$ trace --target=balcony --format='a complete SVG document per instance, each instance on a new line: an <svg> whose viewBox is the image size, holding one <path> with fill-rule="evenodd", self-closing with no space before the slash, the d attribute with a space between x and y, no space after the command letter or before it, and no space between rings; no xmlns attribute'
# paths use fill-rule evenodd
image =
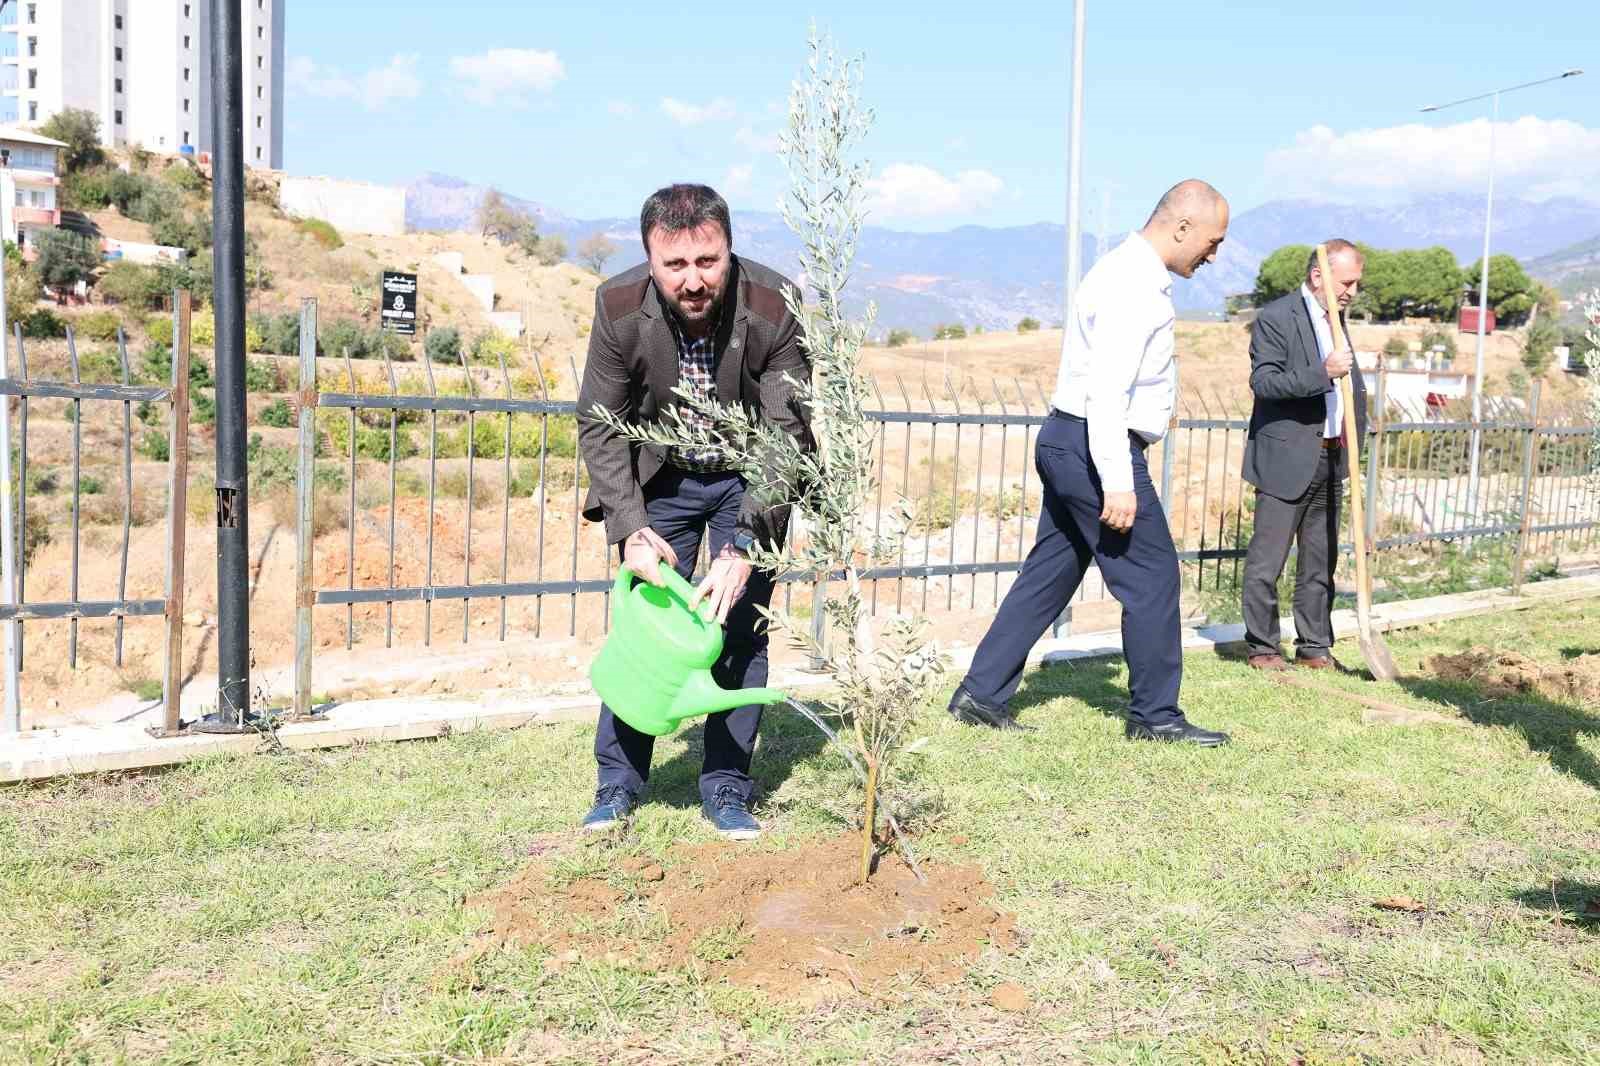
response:
<svg viewBox="0 0 1600 1066"><path fill-rule="evenodd" d="M60 214L59 210L33 207L27 207L19 205L12 210L15 222L19 224L29 224L51 226L58 226L60 222Z"/></svg>
<svg viewBox="0 0 1600 1066"><path fill-rule="evenodd" d="M56 187L60 185L60 178L51 171L28 169L14 165L10 167L16 184L37 187Z"/></svg>

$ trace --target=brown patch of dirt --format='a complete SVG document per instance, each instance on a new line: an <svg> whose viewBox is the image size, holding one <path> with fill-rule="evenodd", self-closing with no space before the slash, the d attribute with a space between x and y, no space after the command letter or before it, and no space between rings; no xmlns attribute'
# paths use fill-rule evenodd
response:
<svg viewBox="0 0 1600 1066"><path fill-rule="evenodd" d="M1600 653L1585 654L1562 664L1549 666L1514 652L1500 652L1477 646L1468 651L1453 655L1434 655L1423 665L1439 679L1472 683L1492 697L1503 698L1532 694L1554 700L1589 705L1600 703Z"/></svg>
<svg viewBox="0 0 1600 1066"><path fill-rule="evenodd" d="M549 950L558 967L583 956L621 959L648 969L700 967L709 975L790 999L817 1000L849 992L873 995L898 982L948 985L960 981L986 945L1012 951L1019 941L1013 918L986 904L994 891L976 867L923 863L924 884L900 860L886 856L866 886L854 883L859 838L850 833L776 851L755 851L723 844L678 846L659 863L646 859L621 859L605 874L554 884L552 865L537 859L507 884L468 899L467 905L490 910L492 929L477 945L477 953L494 946L539 945ZM638 938L640 904L651 918L664 919L664 934L657 939ZM471 956L457 961L470 970Z"/></svg>

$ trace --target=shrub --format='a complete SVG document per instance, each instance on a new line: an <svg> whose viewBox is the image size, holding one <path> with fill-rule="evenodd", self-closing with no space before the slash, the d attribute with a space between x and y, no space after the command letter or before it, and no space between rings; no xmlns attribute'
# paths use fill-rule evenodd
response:
<svg viewBox="0 0 1600 1066"><path fill-rule="evenodd" d="M49 517L37 511L32 511L27 516L22 538L22 556L25 564L32 563L38 550L52 541Z"/></svg>
<svg viewBox="0 0 1600 1066"><path fill-rule="evenodd" d="M79 370L80 380L89 383L121 383L121 364L118 356L113 350L95 349L82 354L79 359Z"/></svg>
<svg viewBox="0 0 1600 1066"><path fill-rule="evenodd" d="M963 324L937 325L932 338L936 340L963 339L967 336L967 331Z"/></svg>
<svg viewBox="0 0 1600 1066"><path fill-rule="evenodd" d="M69 209L88 210L99 210L110 206L113 201L114 176L117 172L109 168L95 168L68 174L62 181L62 206Z"/></svg>
<svg viewBox="0 0 1600 1066"><path fill-rule="evenodd" d="M425 353L428 359L435 363L459 363L462 348L459 331L453 327L444 327L428 332L424 344Z"/></svg>
<svg viewBox="0 0 1600 1066"><path fill-rule="evenodd" d="M262 351L264 343L264 336L255 322L251 319L246 319L244 332L245 348L246 353Z"/></svg>
<svg viewBox="0 0 1600 1066"><path fill-rule="evenodd" d="M258 444L260 435L252 435L251 443L257 445L254 455L248 458L249 474L252 486L264 492L271 489L276 484L294 485L296 479L297 459L295 448L288 446Z"/></svg>
<svg viewBox="0 0 1600 1066"><path fill-rule="evenodd" d="M350 319L335 319L323 324L319 323L318 338L319 348L330 357L342 358L347 354L351 359L365 358L368 350L368 337L359 323Z"/></svg>
<svg viewBox="0 0 1600 1066"><path fill-rule="evenodd" d="M189 256L181 263L165 263L155 268L160 282L159 294L164 295L178 289L186 290L191 293L195 307L211 303L213 290L212 259L209 255Z"/></svg>
<svg viewBox="0 0 1600 1066"><path fill-rule="evenodd" d="M278 428L287 428L291 423L291 411L289 405L284 399L280 398L262 408L258 417L261 423L268 426Z"/></svg>
<svg viewBox="0 0 1600 1066"><path fill-rule="evenodd" d="M309 237L326 250L335 250L342 247L344 243L340 234L332 224L324 220L315 218L306 218L297 223L297 229Z"/></svg>
<svg viewBox="0 0 1600 1066"><path fill-rule="evenodd" d="M195 167L180 161L174 161L166 167L161 176L164 181L171 186L186 193L197 193L203 191L205 183L203 177Z"/></svg>
<svg viewBox="0 0 1600 1066"><path fill-rule="evenodd" d="M174 340L172 317L161 313L147 317L145 321L145 331L149 341L153 344L170 347Z"/></svg>
<svg viewBox="0 0 1600 1066"><path fill-rule="evenodd" d="M100 266L101 258L98 246L77 233L60 229L50 229L37 232L32 236L32 243L37 255L33 268L43 284L58 290L70 290L80 282L89 283Z"/></svg>
<svg viewBox="0 0 1600 1066"><path fill-rule="evenodd" d="M157 307L167 291L161 272L155 267L123 260L112 263L97 285L97 291L106 299L144 309Z"/></svg>
<svg viewBox="0 0 1600 1066"><path fill-rule="evenodd" d="M210 247L212 239L210 220L197 215L172 214L163 218L151 225L151 238L155 244L184 249L191 257L200 255Z"/></svg>
<svg viewBox="0 0 1600 1066"><path fill-rule="evenodd" d="M1433 352L1437 348L1442 349L1444 357L1448 360L1453 360L1457 354L1457 348L1455 334L1449 330L1437 329L1427 330L1422 336L1421 341L1422 352L1426 356Z"/></svg>
<svg viewBox="0 0 1600 1066"><path fill-rule="evenodd" d="M141 357L141 376L158 384L167 384L172 378L172 353L169 348L152 344L146 348ZM191 352L188 369L189 382L192 387L210 387L214 384L209 365L195 353Z"/></svg>
<svg viewBox="0 0 1600 1066"><path fill-rule="evenodd" d="M66 325L63 319L48 308L35 308L16 317L24 337L32 339L52 339L65 337Z"/></svg>
<svg viewBox="0 0 1600 1066"><path fill-rule="evenodd" d="M1027 316L1018 321L1016 329L1018 333L1027 333L1036 331L1040 329L1040 325L1039 321L1031 316Z"/></svg>
<svg viewBox="0 0 1600 1066"><path fill-rule="evenodd" d="M491 329L479 335L474 341L470 359L471 363L499 367L502 357L508 366L515 361L518 349L515 341L499 331Z"/></svg>
<svg viewBox="0 0 1600 1066"><path fill-rule="evenodd" d="M262 339L258 348L254 349L280 355L299 355L299 317L291 312L279 314L263 314L252 316L251 320L257 328Z"/></svg>
<svg viewBox="0 0 1600 1066"><path fill-rule="evenodd" d="M894 329L889 332L887 339L887 347L893 348L900 347L910 344L915 340L915 336L910 330Z"/></svg>
<svg viewBox="0 0 1600 1066"><path fill-rule="evenodd" d="M97 341L106 342L115 340L121 324L120 316L109 310L89 312L77 318L74 324L76 333Z"/></svg>
<svg viewBox="0 0 1600 1066"><path fill-rule="evenodd" d="M155 462L167 462L170 457L170 451L168 437L164 434L152 429L145 432L139 441L138 448L139 452Z"/></svg>
<svg viewBox="0 0 1600 1066"><path fill-rule="evenodd" d="M1385 342L1382 351L1386 357L1395 358L1403 358L1409 354L1409 347L1406 341L1401 337L1397 335L1391 337Z"/></svg>
<svg viewBox="0 0 1600 1066"><path fill-rule="evenodd" d="M190 393L191 421L196 425L209 425L215 423L216 411L214 393L204 390L196 389Z"/></svg>
<svg viewBox="0 0 1600 1066"><path fill-rule="evenodd" d="M250 392L277 392L281 387L281 378L276 363L268 359L247 359L245 367L245 389Z"/></svg>
<svg viewBox="0 0 1600 1066"><path fill-rule="evenodd" d="M99 478L89 474L80 475L78 487L80 493L84 495L98 495L104 491L103 483Z"/></svg>
<svg viewBox="0 0 1600 1066"><path fill-rule="evenodd" d="M214 348L216 338L214 317L211 313L205 312L191 315L190 330L191 343L196 346L207 348Z"/></svg>

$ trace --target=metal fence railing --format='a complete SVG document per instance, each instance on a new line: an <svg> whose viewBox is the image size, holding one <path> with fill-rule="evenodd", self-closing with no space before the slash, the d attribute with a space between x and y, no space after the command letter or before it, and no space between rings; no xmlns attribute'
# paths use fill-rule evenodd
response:
<svg viewBox="0 0 1600 1066"><path fill-rule="evenodd" d="M18 375L12 378L4 344L0 342L0 396L6 397L0 424L0 453L5 456L4 513L9 528L3 538L4 569L12 577L0 596L0 620L6 631L4 663L7 710L0 732L19 732L21 676L24 667L22 629L29 621L68 620L66 653L69 664L76 669L80 620L114 619L114 663L122 665L124 622L128 617L165 616L166 639L162 682L164 714L161 734L179 729L180 668L182 661L182 601L185 543L185 493L187 470L190 299L182 292L174 302L171 380L166 386L132 384L125 334L116 330L116 371L121 383L84 382L74 332L67 328L68 380L52 381L29 377L26 342L19 323L14 336ZM46 398L65 399L71 428L69 529L71 550L66 599L45 601L28 599L30 522L45 519L29 512L29 400ZM81 530L84 403L121 404L120 464L122 510L118 576L113 597L84 600L80 594ZM126 596L134 485L132 412L136 404L167 406L166 464L168 477L166 577L163 597L130 599ZM19 426L13 477L10 417L11 396L17 398Z"/></svg>

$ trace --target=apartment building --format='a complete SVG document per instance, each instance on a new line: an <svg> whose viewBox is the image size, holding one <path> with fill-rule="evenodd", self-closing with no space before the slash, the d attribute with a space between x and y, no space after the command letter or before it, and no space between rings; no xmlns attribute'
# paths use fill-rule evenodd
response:
<svg viewBox="0 0 1600 1066"><path fill-rule="evenodd" d="M60 224L61 218L57 197L59 184L60 154L67 146L61 142L16 128L0 128L0 234L5 240L25 245L29 243L28 234L32 230L52 228Z"/></svg>
<svg viewBox="0 0 1600 1066"><path fill-rule="evenodd" d="M102 139L109 146L141 145L156 152L212 152L212 0L6 0L0 15L0 124L39 125L62 108L83 108L99 114ZM248 166L282 169L285 0L241 0L242 26L244 157Z"/></svg>

